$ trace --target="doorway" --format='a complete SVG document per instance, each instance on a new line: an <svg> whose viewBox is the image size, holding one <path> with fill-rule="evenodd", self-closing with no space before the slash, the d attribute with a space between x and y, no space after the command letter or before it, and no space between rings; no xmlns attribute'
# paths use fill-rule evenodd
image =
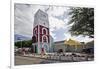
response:
<svg viewBox="0 0 100 69"><path fill-rule="evenodd" d="M35 45L34 49L35 47L35 51L33 52L37 53L37 46Z"/></svg>

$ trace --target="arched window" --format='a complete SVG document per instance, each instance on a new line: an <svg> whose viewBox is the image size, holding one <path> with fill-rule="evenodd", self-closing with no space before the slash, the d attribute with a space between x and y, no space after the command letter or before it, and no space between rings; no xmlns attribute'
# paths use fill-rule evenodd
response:
<svg viewBox="0 0 100 69"><path fill-rule="evenodd" d="M48 37L45 35L43 35L42 38L42 42L47 42L48 44Z"/></svg>
<svg viewBox="0 0 100 69"><path fill-rule="evenodd" d="M42 30L42 34L46 34L47 36L47 32L48 33L46 28L43 28Z"/></svg>
<svg viewBox="0 0 100 69"><path fill-rule="evenodd" d="M33 43L36 43L37 39L36 41L36 36L33 36L32 41L33 39Z"/></svg>
<svg viewBox="0 0 100 69"><path fill-rule="evenodd" d="M43 28L43 33L46 34L46 30L44 29Z"/></svg>
<svg viewBox="0 0 100 69"><path fill-rule="evenodd" d="M34 29L34 34L37 34L37 28Z"/></svg>

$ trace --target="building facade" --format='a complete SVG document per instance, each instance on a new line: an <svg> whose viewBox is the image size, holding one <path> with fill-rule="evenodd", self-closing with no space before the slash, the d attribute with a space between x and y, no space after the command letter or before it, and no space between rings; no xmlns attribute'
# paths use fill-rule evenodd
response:
<svg viewBox="0 0 100 69"><path fill-rule="evenodd" d="M34 50L33 49L34 53L38 53L39 54L43 52L45 53L49 52L50 41L50 37L48 36L50 36L49 31L49 25L48 14L39 9L36 13L34 17L34 21L33 30L33 35L32 39L33 41L32 45Z"/></svg>
<svg viewBox="0 0 100 69"><path fill-rule="evenodd" d="M82 52L83 48L83 47L82 43L81 45L76 47L75 45L71 45L65 44L65 41L67 40L62 40L64 41L60 41L54 42L54 50L55 52L59 52L59 50L62 50L64 52Z"/></svg>
<svg viewBox="0 0 100 69"><path fill-rule="evenodd" d="M54 42L54 52L59 52L57 51L62 50L64 52L66 52L67 46L66 47L64 43L65 41L66 40L62 41L60 41Z"/></svg>

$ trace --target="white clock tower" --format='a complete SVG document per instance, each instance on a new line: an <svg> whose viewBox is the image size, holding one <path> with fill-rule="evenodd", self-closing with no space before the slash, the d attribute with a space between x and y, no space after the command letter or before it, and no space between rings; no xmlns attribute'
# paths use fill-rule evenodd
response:
<svg viewBox="0 0 100 69"><path fill-rule="evenodd" d="M32 44L34 49L34 53L38 53L39 54L43 52L45 53L49 52L50 40L49 29L49 25L48 14L39 9L36 13L34 19L34 25L32 26L34 26L33 30L33 34L32 41L33 39L33 44Z"/></svg>

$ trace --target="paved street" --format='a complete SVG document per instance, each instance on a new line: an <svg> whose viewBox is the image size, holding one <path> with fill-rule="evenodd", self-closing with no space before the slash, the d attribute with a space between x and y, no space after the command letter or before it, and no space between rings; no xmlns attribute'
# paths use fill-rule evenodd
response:
<svg viewBox="0 0 100 69"><path fill-rule="evenodd" d="M76 57L75 55L73 56L68 53L66 56L60 56L54 55L50 56L50 54L48 58L47 55L46 55L42 57L40 56L42 55L34 54L36 55L29 54L18 56L17 54L15 57L15 65L26 65L37 64L41 64L54 63L68 62L74 62L87 61L92 61L95 59L88 57L88 59L85 55L77 53ZM80 55L80 56L79 57L79 55Z"/></svg>
<svg viewBox="0 0 100 69"><path fill-rule="evenodd" d="M38 58L36 58L32 57L34 58L30 57L25 57L19 56L15 56L15 65L28 65L35 64L39 64L52 63L56 63L60 61L49 60Z"/></svg>

